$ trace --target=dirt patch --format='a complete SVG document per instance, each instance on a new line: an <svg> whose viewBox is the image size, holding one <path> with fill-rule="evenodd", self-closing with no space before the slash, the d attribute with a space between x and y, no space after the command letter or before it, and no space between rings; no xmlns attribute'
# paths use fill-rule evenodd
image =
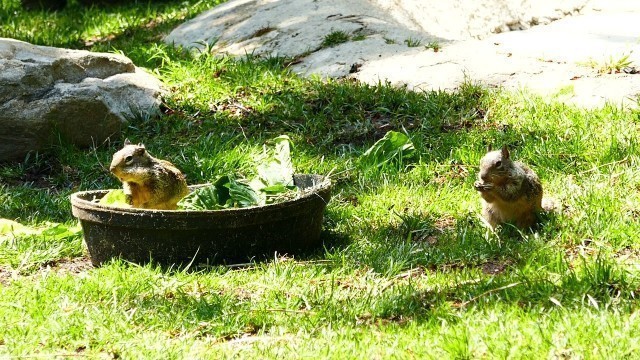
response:
<svg viewBox="0 0 640 360"><path fill-rule="evenodd" d="M15 276L14 271L11 269L5 266L0 266L0 285L9 285L12 280Z"/></svg>
<svg viewBox="0 0 640 360"><path fill-rule="evenodd" d="M58 193L61 189L70 188L78 185L80 181L80 176L78 170L62 164L52 156L47 156L41 161L36 161L26 166L24 170L18 176L9 176L5 178L6 183L11 186L27 186L40 189L45 189Z"/></svg>
<svg viewBox="0 0 640 360"><path fill-rule="evenodd" d="M78 274L86 272L94 267L93 266L90 260L87 256L82 256L75 258L66 258L55 261L47 264L40 269L43 271L49 270L55 272L59 274Z"/></svg>
<svg viewBox="0 0 640 360"><path fill-rule="evenodd" d="M46 272L53 272L60 275L69 274L76 275L85 273L94 267L87 255L75 258L66 258L53 261L42 265L38 270L28 273L27 276L30 277L38 276ZM8 266L0 266L0 285L9 285L14 281L26 276L24 274L20 274L20 271L13 269Z"/></svg>
<svg viewBox="0 0 640 360"><path fill-rule="evenodd" d="M445 215L438 218L433 221L432 227L425 228L411 231L412 237L415 242L425 242L431 245L436 245L440 237L447 232L454 230L456 224L456 220L453 216L449 215Z"/></svg>
<svg viewBox="0 0 640 360"><path fill-rule="evenodd" d="M445 215L435 220L434 225L436 229L442 232L455 229L456 221L455 217L451 215Z"/></svg>
<svg viewBox="0 0 640 360"><path fill-rule="evenodd" d="M490 261L482 265L482 272L487 275L498 275L502 273L511 265L510 261Z"/></svg>
<svg viewBox="0 0 640 360"><path fill-rule="evenodd" d="M572 244L565 247L565 255L570 264L579 259L585 256L591 256L597 253L599 247L590 245L594 242L590 239L584 239L578 244Z"/></svg>
<svg viewBox="0 0 640 360"><path fill-rule="evenodd" d="M468 165L460 164L448 164L446 165L442 165L435 173L432 182L439 185L445 184L449 182L454 179L466 179L469 175L470 171Z"/></svg>
<svg viewBox="0 0 640 360"><path fill-rule="evenodd" d="M626 264L633 264L640 265L640 249L634 249L629 247L625 247L625 248L616 252L614 256L616 260L617 260L621 263Z"/></svg>

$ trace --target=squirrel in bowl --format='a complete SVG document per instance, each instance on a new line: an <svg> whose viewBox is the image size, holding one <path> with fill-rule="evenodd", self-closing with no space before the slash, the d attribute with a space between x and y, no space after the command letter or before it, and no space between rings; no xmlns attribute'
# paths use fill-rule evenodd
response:
<svg viewBox="0 0 640 360"><path fill-rule="evenodd" d="M123 148L114 154L109 170L122 182L127 201L133 208L173 210L177 209L177 202L189 193L185 177L180 170L168 161L155 158L148 153L143 144L134 145L126 138Z"/></svg>
<svg viewBox="0 0 640 360"><path fill-rule="evenodd" d="M481 159L478 180L474 183L474 187L480 194L482 198L482 216L492 229L503 223L510 223L521 229L530 228L535 224L538 212L543 211L542 204L543 191L541 183L534 171L519 161L512 161L507 147L503 145L502 150L490 151Z"/></svg>

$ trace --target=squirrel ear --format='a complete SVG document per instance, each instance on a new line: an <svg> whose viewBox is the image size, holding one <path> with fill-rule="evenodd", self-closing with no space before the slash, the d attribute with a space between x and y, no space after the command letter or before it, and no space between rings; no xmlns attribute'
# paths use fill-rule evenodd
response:
<svg viewBox="0 0 640 360"><path fill-rule="evenodd" d="M509 159L510 155L509 151L506 145L503 145L502 150L501 148L502 158L505 159Z"/></svg>
<svg viewBox="0 0 640 360"><path fill-rule="evenodd" d="M127 145L131 145L131 143L129 139L127 137L124 141L124 145L126 146Z"/></svg>
<svg viewBox="0 0 640 360"><path fill-rule="evenodd" d="M492 150L492 145L491 143L487 145L487 152L491 152Z"/></svg>
<svg viewBox="0 0 640 360"><path fill-rule="evenodd" d="M145 153L145 147L143 146L138 145L135 150L134 153L137 155L141 155Z"/></svg>

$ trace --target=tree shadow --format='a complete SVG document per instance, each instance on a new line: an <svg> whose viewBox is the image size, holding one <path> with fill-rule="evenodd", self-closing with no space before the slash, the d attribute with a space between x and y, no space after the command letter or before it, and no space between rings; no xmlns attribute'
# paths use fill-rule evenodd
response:
<svg viewBox="0 0 640 360"><path fill-rule="evenodd" d="M400 286L394 291L390 291L389 297L383 301L383 305L379 315L383 318L392 319L400 317L410 317L419 322L427 321L437 308L444 306L446 312L472 308L480 310L495 309L496 305L516 306L524 311L537 311L547 309L562 309L581 308L585 306L606 308L613 303L621 304L635 302L635 293L639 284L637 280L632 278L611 259L598 257L593 263L584 262L579 269L567 262L552 262L545 265L555 271L551 274L545 271L533 271L530 264L507 264L498 274L462 281L449 282L423 290L417 290ZM623 306L621 311L632 312L633 306Z"/></svg>

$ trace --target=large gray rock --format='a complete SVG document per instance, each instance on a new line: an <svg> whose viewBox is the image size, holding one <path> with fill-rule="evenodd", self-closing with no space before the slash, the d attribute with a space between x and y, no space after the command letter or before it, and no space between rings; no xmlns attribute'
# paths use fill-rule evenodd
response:
<svg viewBox="0 0 640 360"><path fill-rule="evenodd" d="M581 64L593 61L599 63L622 58L626 53L635 67L640 67L640 6L637 1L621 0L467 0L453 1L431 0L230 0L179 26L166 37L167 43L202 49L209 43L212 52L242 56L247 53L286 56L297 59L290 69L302 75L318 74L324 77L350 77L373 84L383 80L421 90L454 89L467 79L488 85L516 89L526 88L555 98L582 106L600 106L606 102L635 105L640 88L640 75L624 74L602 74ZM349 41L333 46L322 45L326 35L339 30L349 36ZM437 52L432 49L436 43L439 48Z"/></svg>
<svg viewBox="0 0 640 360"><path fill-rule="evenodd" d="M492 33L525 28L538 23L546 23L581 9L588 0L468 0L452 1L430 0L252 0L231 0L208 11L173 30L165 39L169 43L186 47L204 48L208 44L213 44L212 50L238 55L252 52L273 55L294 57L320 48L325 36L333 31L342 31L350 35L376 36L400 44L409 38L423 40L438 39L442 41L461 40L481 37Z"/></svg>
<svg viewBox="0 0 640 360"><path fill-rule="evenodd" d="M308 56L294 67L297 72L305 74L311 73L334 77L352 76L362 81L371 83L383 80L421 90L451 90L467 79L489 85L518 90L525 89L549 98L584 107L599 107L607 103L632 107L637 107L640 93L640 75L633 72L640 72L640 5L622 1L607 0L580 14L526 30L495 34L481 40L457 41L444 45L441 51L435 52L417 48L382 57L349 55L354 51L347 49L331 49L343 63L358 62L363 64L357 74L348 75L348 69L334 66L335 61L325 61L329 49L324 49ZM623 71L604 72L627 55L628 74ZM596 68L589 67L591 62Z"/></svg>
<svg viewBox="0 0 640 360"><path fill-rule="evenodd" d="M128 120L138 116L148 116L158 113L162 88L160 81L151 75L135 67L131 60L121 55L37 46L16 40L0 38L0 161L19 159L30 151L46 149L58 136L79 146L87 146L100 143L112 135L117 134Z"/></svg>

